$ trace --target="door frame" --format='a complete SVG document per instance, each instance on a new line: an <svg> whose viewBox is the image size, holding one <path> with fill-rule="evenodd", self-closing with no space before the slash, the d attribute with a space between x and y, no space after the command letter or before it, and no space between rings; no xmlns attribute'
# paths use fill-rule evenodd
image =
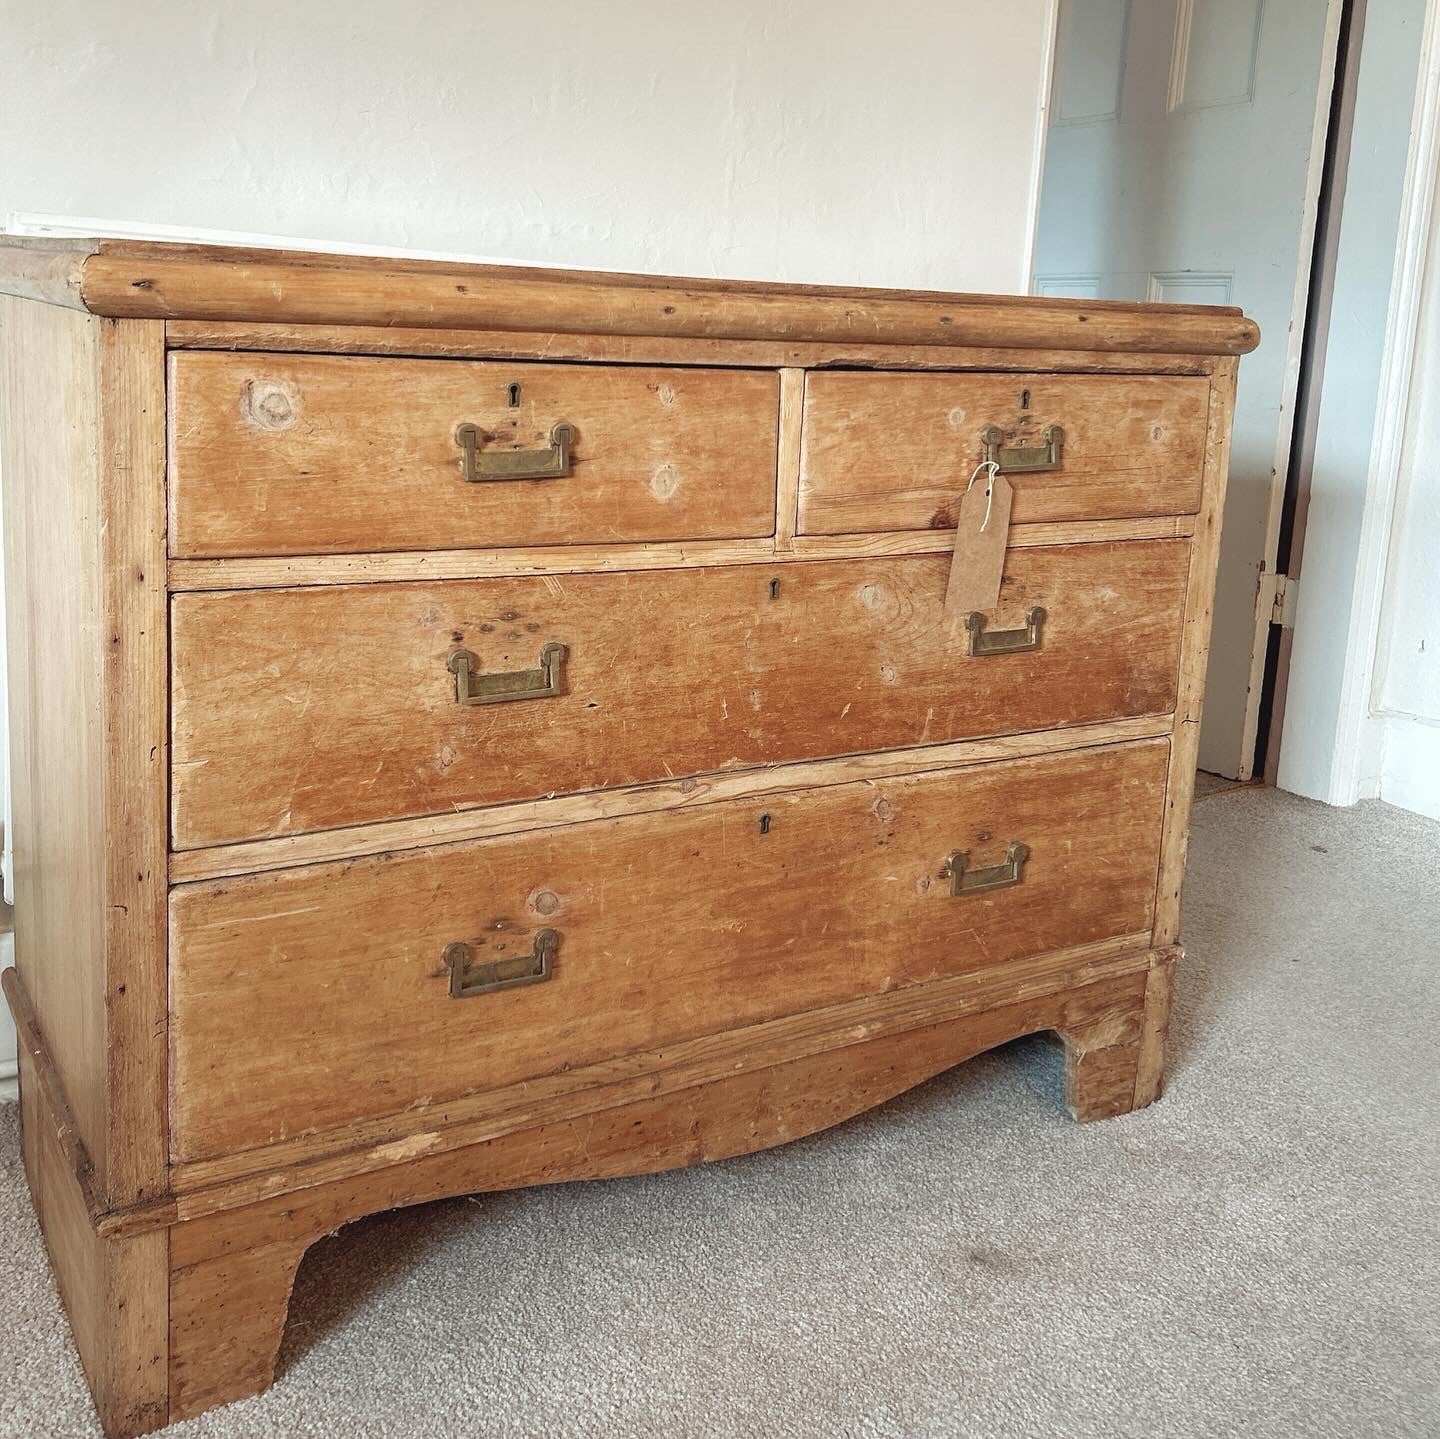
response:
<svg viewBox="0 0 1440 1439"><path fill-rule="evenodd" d="M1358 554L1353 576L1325 576L1335 591L1348 578L1352 584L1328 774L1305 770L1287 775L1287 787L1343 807L1379 793L1383 719L1377 720L1382 698L1377 689L1384 679L1380 650L1385 630L1385 604L1393 528L1399 494L1434 212L1440 200L1440 0L1427 0L1387 309L1373 434L1358 533ZM1338 530L1351 524L1344 515L1311 515L1308 528ZM1296 623L1328 624L1332 617L1307 604ZM1283 733L1280 739L1281 762L1286 758Z"/></svg>
<svg viewBox="0 0 1440 1439"><path fill-rule="evenodd" d="M1254 778L1271 631L1281 579L1278 558L1287 480L1295 438L1295 416L1313 285L1313 268L1338 61L1342 16L1349 0L1327 0L1326 25L1299 236L1299 258L1287 337L1284 382L1271 475L1269 501L1252 631L1250 667L1237 777L1242 782ZM1243 361L1240 375L1243 386Z"/></svg>
<svg viewBox="0 0 1440 1439"><path fill-rule="evenodd" d="M1300 377L1315 244L1342 17L1347 0L1327 0L1320 73L1318 77L1303 206L1296 238L1298 259L1286 349L1281 407L1278 421L1259 579L1256 590L1251 639L1250 676L1247 691L1240 755L1231 757L1237 777L1244 782L1253 777L1271 622L1278 588L1277 563L1287 473L1293 440L1294 414ZM1054 90L1061 28L1057 23L1051 35L1051 95ZM1029 252L1034 256L1039 219L1038 202L1032 216ZM1190 12L1187 0L1177 3L1177 24ZM1043 154L1036 178L1037 197L1043 181ZM1033 258L1028 287L1034 292ZM1243 394L1244 366L1242 361L1240 383Z"/></svg>

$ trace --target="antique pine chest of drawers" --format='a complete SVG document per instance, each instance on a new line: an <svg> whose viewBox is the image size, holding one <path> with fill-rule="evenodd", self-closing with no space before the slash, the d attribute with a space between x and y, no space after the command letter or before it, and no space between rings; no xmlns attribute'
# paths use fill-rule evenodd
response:
<svg viewBox="0 0 1440 1439"><path fill-rule="evenodd" d="M105 242L0 249L3 461L18 964L3 979L20 1034L24 1162L82 1362L108 1433L133 1436L268 1384L298 1260L315 1238L362 1214L448 1195L657 1170L769 1147L843 1120L978 1052L1033 1031L1059 1035L1076 1119L1129 1112L1159 1093L1237 358L1258 336L1238 311L673 280ZM950 600L985 569L989 599L960 611Z"/></svg>

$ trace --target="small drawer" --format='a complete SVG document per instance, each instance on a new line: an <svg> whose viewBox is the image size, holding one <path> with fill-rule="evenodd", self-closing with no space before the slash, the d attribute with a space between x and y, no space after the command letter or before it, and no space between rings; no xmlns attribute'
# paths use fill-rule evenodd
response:
<svg viewBox="0 0 1440 1439"><path fill-rule="evenodd" d="M1151 926L1169 744L1155 741L699 807L175 889L171 902L172 1143L176 1160L201 1159L776 1018L1073 946L1141 934Z"/></svg>
<svg viewBox="0 0 1440 1439"><path fill-rule="evenodd" d="M773 533L778 422L778 376L772 372L257 354L179 352L169 360L171 553L186 558L748 537Z"/></svg>
<svg viewBox="0 0 1440 1439"><path fill-rule="evenodd" d="M1167 540L1014 549L997 606L968 628L942 612L950 560L944 555L696 569L187 594L173 600L172 834L182 849L767 764L1165 713L1174 703L1189 541Z"/></svg>
<svg viewBox="0 0 1440 1439"><path fill-rule="evenodd" d="M960 498L977 466L993 456L1014 485L1012 523L1194 514L1200 502L1208 407L1209 381L1195 377L852 373L819 372L806 376L798 529L810 535L954 528Z"/></svg>

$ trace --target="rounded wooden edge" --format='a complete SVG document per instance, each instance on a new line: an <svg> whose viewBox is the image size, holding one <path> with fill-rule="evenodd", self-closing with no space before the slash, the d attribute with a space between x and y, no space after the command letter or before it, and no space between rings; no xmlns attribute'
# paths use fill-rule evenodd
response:
<svg viewBox="0 0 1440 1439"><path fill-rule="evenodd" d="M90 312L114 318L433 327L637 336L968 347L1006 345L1018 348L1216 355L1245 354L1259 343L1259 328L1236 309L874 290L836 291L813 288L414 262L157 245L103 248L84 259L79 290Z"/></svg>

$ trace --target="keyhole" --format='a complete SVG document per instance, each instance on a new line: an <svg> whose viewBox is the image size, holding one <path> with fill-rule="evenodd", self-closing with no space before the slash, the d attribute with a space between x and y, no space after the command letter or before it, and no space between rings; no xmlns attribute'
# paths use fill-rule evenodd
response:
<svg viewBox="0 0 1440 1439"><path fill-rule="evenodd" d="M763 835L770 833L771 823L771 817L769 813L764 813L760 816L759 823L759 832Z"/></svg>
<svg viewBox="0 0 1440 1439"><path fill-rule="evenodd" d="M1031 393L1029 389L1022 390L1021 401L1021 410L1027 410L1030 408L1031 400Z"/></svg>
<svg viewBox="0 0 1440 1439"><path fill-rule="evenodd" d="M772 578L769 582L769 596L771 600L777 599L780 591L780 580L777 578Z"/></svg>
<svg viewBox="0 0 1440 1439"><path fill-rule="evenodd" d="M517 408L520 404L521 385L517 382L512 382L507 386L508 402L509 408Z"/></svg>

